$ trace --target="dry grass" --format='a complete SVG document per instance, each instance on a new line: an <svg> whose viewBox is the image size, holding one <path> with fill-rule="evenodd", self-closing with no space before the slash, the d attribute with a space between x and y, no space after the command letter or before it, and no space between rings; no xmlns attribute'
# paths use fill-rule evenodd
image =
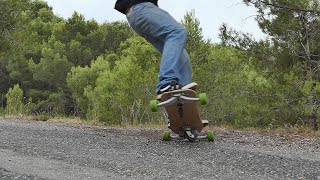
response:
<svg viewBox="0 0 320 180"><path fill-rule="evenodd" d="M48 122L59 123L73 124L80 125L100 126L105 126L119 128L138 128L157 129L161 129L167 126L163 125L157 124L133 124L133 125L129 123L115 124L107 124L94 120L83 120L79 118L75 117L73 118L55 118L48 120Z"/></svg>
<svg viewBox="0 0 320 180"><path fill-rule="evenodd" d="M99 121L91 120L83 120L79 118L75 117L73 118L52 118L47 121L49 122L58 123L73 124L78 125L82 125L99 126L103 126L103 123L97 122Z"/></svg>
<svg viewBox="0 0 320 180"><path fill-rule="evenodd" d="M269 129L264 130L260 130L257 132L264 134L269 134L280 135L289 137L296 136L307 137L320 138L320 131L315 131L307 127L293 127L289 128L280 128L273 130L267 130Z"/></svg>
<svg viewBox="0 0 320 180"><path fill-rule="evenodd" d="M209 129L218 132L228 132L232 131L241 132L251 132L259 134L272 135L278 136L295 137L297 136L309 138L320 138L320 131L315 131L310 128L302 126L286 128L269 129L267 128L263 129L249 128L238 129L231 126L214 127L210 126Z"/></svg>
<svg viewBox="0 0 320 180"><path fill-rule="evenodd" d="M6 115L1 118L7 120L18 119L38 121L45 121L55 123L62 123L80 125L101 126L105 126L123 128L135 128L158 129L166 129L166 124L130 124L129 123L118 125L107 125L96 120L83 120L77 117L71 118L70 117L66 118L65 117L51 118L47 116L36 116L16 115ZM273 135L291 137L296 136L305 137L320 138L320 131L314 131L307 127L293 127L287 128L267 129L259 129L251 128L237 129L231 126L222 126L218 127L210 126L207 129L218 132L228 132L232 131L243 132L252 132L260 134Z"/></svg>
<svg viewBox="0 0 320 180"><path fill-rule="evenodd" d="M280 128L276 129L257 129L253 128L237 129L229 126L219 127L212 126L208 126L207 129L210 130L217 132L228 132L232 131L243 132L252 132L260 134L272 135L281 136L285 136L289 137L294 136L309 137L320 138L320 131L314 131L309 128L305 127ZM53 119L48 121L51 122L58 122L70 124L83 124L95 126L107 126L104 124L93 120L91 121L85 121L78 118L72 118L74 119L68 118L60 118L58 119ZM134 125L127 123L129 124L113 125L106 125L112 127L125 128L136 128L157 129L165 129L167 128L165 124L132 124Z"/></svg>
<svg viewBox="0 0 320 180"><path fill-rule="evenodd" d="M1 116L0 115L1 119L8 120L20 119L27 120L33 120L33 116L21 115L3 115L5 116Z"/></svg>

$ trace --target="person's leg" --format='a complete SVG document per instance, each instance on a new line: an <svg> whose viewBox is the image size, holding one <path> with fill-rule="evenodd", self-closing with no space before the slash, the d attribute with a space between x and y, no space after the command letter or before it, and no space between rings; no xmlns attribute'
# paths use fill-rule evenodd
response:
<svg viewBox="0 0 320 180"><path fill-rule="evenodd" d="M184 50L180 57L179 61L181 65L178 68L179 75L177 76L180 78L179 83L183 86L184 86L191 83L192 81L192 67L190 59L188 54L186 50L184 48ZM163 49L164 45L164 44L165 43L160 40L151 36L145 35L145 39L150 43L162 54Z"/></svg>
<svg viewBox="0 0 320 180"><path fill-rule="evenodd" d="M157 38L155 38L151 36L145 34L144 36L143 34L143 36L148 42L154 46L154 48L156 48L162 55L164 44L164 42Z"/></svg>
<svg viewBox="0 0 320 180"><path fill-rule="evenodd" d="M151 3L143 3L137 5L133 7L133 13L127 18L132 28L139 34L150 42L150 37L157 41L156 46L153 44L160 52L162 50L159 46L160 42L163 42L162 55L159 76L159 82L157 86L157 92L162 87L170 82L175 81L182 84L189 83L191 76L191 64L189 58L187 54L184 50L184 48L188 34L185 28L180 24L165 11Z"/></svg>
<svg viewBox="0 0 320 180"><path fill-rule="evenodd" d="M184 86L190 84L192 81L192 67L190 59L188 54L186 50L184 49L182 54L181 55L180 59L181 65L179 69L180 76L179 74L180 80L180 84Z"/></svg>

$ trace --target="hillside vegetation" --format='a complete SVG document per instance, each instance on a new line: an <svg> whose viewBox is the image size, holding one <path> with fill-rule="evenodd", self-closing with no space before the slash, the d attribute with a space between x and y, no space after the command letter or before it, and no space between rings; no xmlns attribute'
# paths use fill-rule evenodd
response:
<svg viewBox="0 0 320 180"><path fill-rule="evenodd" d="M80 117L85 120L95 120L108 124L126 124L163 123L161 114L152 114L149 109L149 101L154 98L160 55L150 44L134 33L126 22L98 23L94 20L86 20L83 15L76 12L70 18L66 19L56 16L46 2L35 0L3 0L0 5L0 98L2 114L14 114ZM261 29L269 38L261 40L256 40L246 33L238 32L223 24L220 30L221 43L214 43L203 37L200 23L193 12L187 12L181 21L189 31L189 38L186 48L192 60L194 81L200 85L199 92L206 92L209 98L209 104L202 111L202 117L209 120L214 125L228 125L238 128L252 127L257 128L271 128L300 126L310 126L315 129L319 115L320 77L320 24L318 2L311 0L292 0L250 1L244 0L245 4L256 7L258 14L256 19Z"/></svg>

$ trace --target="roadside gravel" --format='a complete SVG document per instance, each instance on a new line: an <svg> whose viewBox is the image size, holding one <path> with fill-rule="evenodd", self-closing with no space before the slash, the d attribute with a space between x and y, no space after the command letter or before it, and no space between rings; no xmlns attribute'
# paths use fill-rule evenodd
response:
<svg viewBox="0 0 320 180"><path fill-rule="evenodd" d="M19 120L0 120L0 179L107 179L241 179L311 179L320 180L320 139L294 136L267 135L250 132L219 131L215 142L202 141L193 143L186 141L176 141L164 142L160 140L162 129L143 129L98 127L81 125L69 125L61 123L39 122Z"/></svg>

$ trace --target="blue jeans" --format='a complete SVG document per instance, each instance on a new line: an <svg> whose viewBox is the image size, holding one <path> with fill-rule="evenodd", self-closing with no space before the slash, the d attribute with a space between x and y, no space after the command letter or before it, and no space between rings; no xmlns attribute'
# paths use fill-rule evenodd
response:
<svg viewBox="0 0 320 180"><path fill-rule="evenodd" d="M161 87L173 81L175 81L182 85L186 85L192 82L192 69L190 59L188 54L184 48L188 37L188 33L186 29L179 23L168 13L152 3L148 2L138 4L132 7L132 12L126 16L130 25L135 31L138 34L143 37L155 47L162 55L161 60L160 71L158 76L159 80L156 90L159 91Z"/></svg>

